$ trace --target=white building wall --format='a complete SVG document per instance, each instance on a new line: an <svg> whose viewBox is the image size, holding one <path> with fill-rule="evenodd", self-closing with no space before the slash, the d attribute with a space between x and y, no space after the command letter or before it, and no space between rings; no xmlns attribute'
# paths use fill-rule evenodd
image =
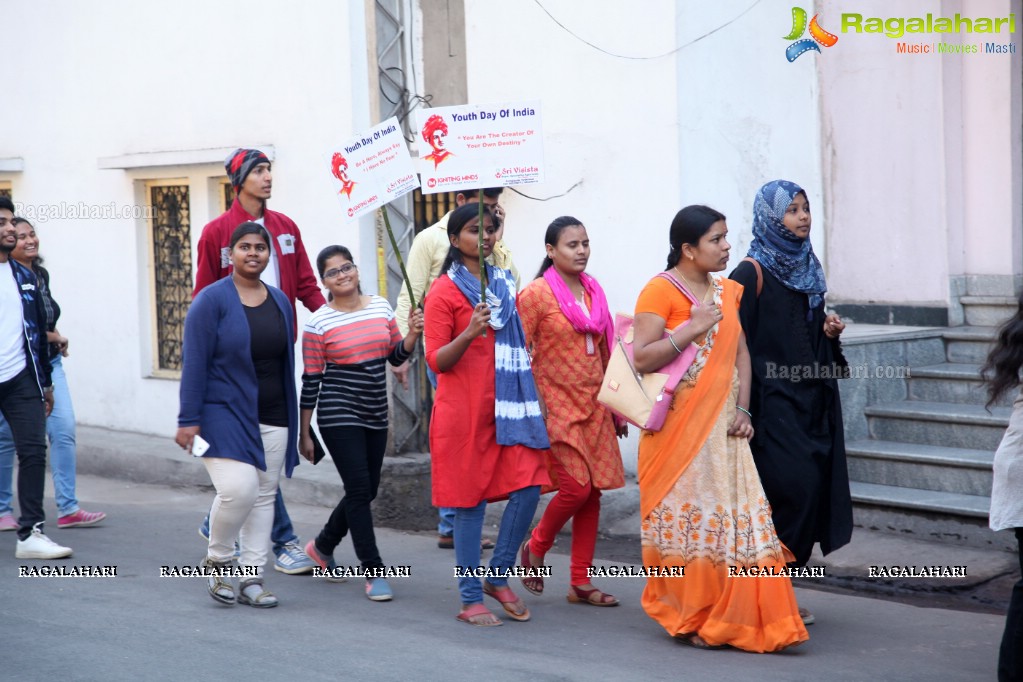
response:
<svg viewBox="0 0 1023 682"><path fill-rule="evenodd" d="M820 166L819 110L815 63L822 56L808 53L790 64L785 57L785 48L791 43L781 38L791 30L791 3L773 0L752 6L741 2L682 4L678 19L678 43L685 46L677 54L677 89L680 169L678 207L694 203L706 203L727 215L732 253L727 274L745 257L752 239L752 210L755 194L764 183L781 178L798 183L807 191L813 213L812 244L827 271L825 240L828 214L823 209ZM657 235L665 256L670 215Z"/></svg>
<svg viewBox="0 0 1023 682"><path fill-rule="evenodd" d="M543 238L547 226L557 215L574 215L588 227L592 244L591 272L601 280L615 309L630 309L647 273L656 271L666 239L667 226L679 206L676 77L674 58L631 60L606 55L574 38L547 16L536 3L525 0L497 3L467 0L466 11L469 100L478 103L536 99L542 102L547 177L545 183L517 188L527 195L550 200L533 202L510 191L504 192L509 218L505 239L513 250L517 266L531 278L544 257ZM643 12L611 0L590 3L584 13L569 0L557 0L543 5L574 32L611 52L646 55L667 52L676 45L674 3L662 0L645 4ZM666 233L651 242L659 227Z"/></svg>
<svg viewBox="0 0 1023 682"><path fill-rule="evenodd" d="M895 4L881 0L863 0L854 6L832 0L819 0L822 24L837 32L842 12L857 12L866 17L921 17L925 16L1004 17L1015 11L1018 32L986 37L999 43L1015 40L1017 54L897 54L897 40L876 34L839 34L839 43L819 57L825 210L829 218L827 262L831 299L843 302L949 306L952 293L949 280L965 275L1019 276L1023 252L1018 204L1020 187L1019 138L1020 24L1023 20L1019 0L944 1L908 0ZM899 40L915 43L980 42L985 34L908 34Z"/></svg>
<svg viewBox="0 0 1023 682"><path fill-rule="evenodd" d="M100 169L98 159L151 152L274 145L274 194L268 205L294 218L312 255L326 243L341 241L358 253L370 224L347 229L321 167L327 148L369 124L364 3L317 2L288 5L265 0L236 4L186 0L168 5L121 2L89 3L5 3L6 63L4 87L8 101L0 111L0 158L23 158L23 173L0 173L0 180L11 180L15 200L38 213L60 203L132 207L144 198L140 182L153 178L187 178L190 183L192 245L206 222L220 213L213 179L225 175L222 163L125 170ZM58 327L72 340L66 365L79 422L141 432L172 434L176 425L178 381L150 377L152 364L147 221L128 219L85 220L55 217L35 222L63 313Z"/></svg>
<svg viewBox="0 0 1023 682"><path fill-rule="evenodd" d="M1019 89L1023 76L1020 66L1023 29L1023 4L1018 0L972 0L965 5L972 16L1003 17L1014 11L1018 30L1013 36L1002 35L991 40L1001 43L1015 40L1017 52L1014 56L999 54L985 54L963 62L963 89L962 93L964 168L963 202L965 211L963 249L964 255L963 274L1023 275L1023 226L1020 222L1020 172L1018 152L1020 142ZM1016 120L1013 119L1013 99L1008 95L1015 89ZM1017 153L1015 160L1009 152L1013 147Z"/></svg>

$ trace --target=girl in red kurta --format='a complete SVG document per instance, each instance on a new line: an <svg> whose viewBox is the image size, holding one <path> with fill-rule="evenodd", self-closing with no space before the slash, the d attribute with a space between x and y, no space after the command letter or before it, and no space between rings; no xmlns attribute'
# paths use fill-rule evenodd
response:
<svg viewBox="0 0 1023 682"><path fill-rule="evenodd" d="M551 443L548 471L558 491L546 509L539 524L520 549L520 565L539 566L565 523L572 518L571 578L568 601L599 606L616 606L619 600L593 586L587 573L592 564L599 520L601 490L623 487L624 477L621 455L614 435L626 434L624 422L618 430L611 413L596 401L609 357L609 341L613 325L603 290L595 280L584 272L591 252L585 227L577 219L566 216L555 219L547 230L545 238L547 255L535 280L527 286L517 300L531 354L536 381L547 408L547 425ZM526 577L521 580L528 591L539 595L544 589L543 577Z"/></svg>
<svg viewBox="0 0 1023 682"><path fill-rule="evenodd" d="M457 618L478 627L503 624L482 603L484 593L498 600L509 617L522 621L530 619L529 610L508 586L505 572L515 564L516 550L527 532L538 502L540 486L549 482L544 463L544 451L549 445L529 365L520 321L516 312L514 280L510 272L488 266L487 303L480 303L478 206L471 203L452 212L447 229L452 248L425 301L425 335L426 361L439 377L430 430L433 505L455 508L454 539L462 609ZM486 501L508 498L494 552L484 583L479 580L480 544ZM496 232L492 215L484 208L484 258L492 251Z"/></svg>

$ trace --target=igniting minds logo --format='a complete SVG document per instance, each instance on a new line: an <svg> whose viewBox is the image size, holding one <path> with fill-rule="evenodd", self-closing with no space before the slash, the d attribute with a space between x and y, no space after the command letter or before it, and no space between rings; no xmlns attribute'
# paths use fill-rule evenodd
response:
<svg viewBox="0 0 1023 682"><path fill-rule="evenodd" d="M801 55L811 50L821 52L818 44L828 47L834 46L838 41L837 36L824 30L818 23L818 15L814 15L809 24L809 32L811 37L798 40L807 29L807 12L799 7L792 7L792 14L793 22L791 32L783 39L796 41L787 47L785 53L788 61L793 62Z"/></svg>

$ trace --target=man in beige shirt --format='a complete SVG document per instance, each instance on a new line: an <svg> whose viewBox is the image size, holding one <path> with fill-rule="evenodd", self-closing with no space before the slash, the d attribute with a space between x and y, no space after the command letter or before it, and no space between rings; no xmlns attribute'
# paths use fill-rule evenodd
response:
<svg viewBox="0 0 1023 682"><path fill-rule="evenodd" d="M447 233L447 225L451 212L447 212L437 223L420 232L414 239L406 261L406 269L416 302L420 304L433 282L440 274L441 268L450 248L450 243ZM510 270L515 280L517 289L521 287L520 275L512 261L510 249L502 241L504 226L504 212L499 202L503 187L483 189L483 203L492 212L498 223L497 241L487 261L496 267ZM454 508L439 508L440 521L438 527L438 546L443 549L453 549L453 530ZM407 288L402 287L398 297L395 314L397 323L403 337L408 334L408 317L411 305ZM456 195L455 202L458 207L479 201L479 190L463 190ZM403 363L401 367L393 368L396 377L407 387L408 363ZM494 547L492 539L484 537L481 543L483 550ZM428 370L428 375L432 385L436 388L436 377Z"/></svg>

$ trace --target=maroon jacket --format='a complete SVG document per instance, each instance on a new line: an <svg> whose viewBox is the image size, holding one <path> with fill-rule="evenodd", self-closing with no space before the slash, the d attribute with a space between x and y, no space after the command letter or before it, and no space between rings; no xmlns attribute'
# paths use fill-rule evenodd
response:
<svg viewBox="0 0 1023 682"><path fill-rule="evenodd" d="M290 300L294 310L296 299L300 300L309 311L315 311L324 305L325 301L313 271L296 224L288 216L264 208L264 224L273 241L273 247L278 257L280 288ZM257 220L246 212L237 199L226 212L206 225L203 230L198 245L196 282L193 294L193 299L203 288L231 274L231 265L228 255L230 238L235 228L243 222Z"/></svg>

